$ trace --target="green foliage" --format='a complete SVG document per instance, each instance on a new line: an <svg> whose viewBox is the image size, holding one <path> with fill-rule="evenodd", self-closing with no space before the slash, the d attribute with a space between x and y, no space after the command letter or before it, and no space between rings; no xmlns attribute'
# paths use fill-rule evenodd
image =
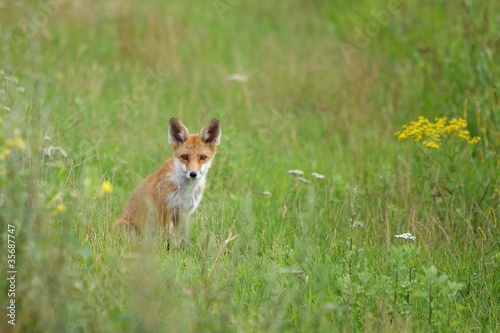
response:
<svg viewBox="0 0 500 333"><path fill-rule="evenodd" d="M77 2L21 0L3 2L0 19L0 264L7 264L9 224L16 227L16 326L2 320L1 332L147 332L182 331L277 332L424 331L500 331L499 155L500 151L498 81L500 69L493 56L499 53L499 4L494 1L439 2L435 3L367 1L344 2L321 1L251 2L247 1L139 2L124 0ZM112 225L134 187L172 154L167 142L167 122L174 115L191 128L198 128L214 116L221 119L223 140L208 177L208 189L193 218L189 241L183 249L169 250L160 235L127 236ZM393 133L419 116L434 119L462 119L454 124L466 140L438 138L439 150L414 142L398 143ZM0 278L2 317L9 301L7 279ZM393 237L408 231L415 239ZM244 75L245 79L228 80L235 73ZM302 169L303 175L288 174L291 169Z"/></svg>

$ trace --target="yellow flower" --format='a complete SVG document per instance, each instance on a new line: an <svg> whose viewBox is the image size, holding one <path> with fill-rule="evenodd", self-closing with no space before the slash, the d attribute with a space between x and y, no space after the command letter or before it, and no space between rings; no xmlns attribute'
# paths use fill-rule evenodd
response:
<svg viewBox="0 0 500 333"><path fill-rule="evenodd" d="M440 146L437 142L433 141L428 141L430 142L425 142L424 144L427 148L431 148L438 149L440 148Z"/></svg>
<svg viewBox="0 0 500 333"><path fill-rule="evenodd" d="M5 148L1 151L0 152L0 160L5 160L11 153L12 152L10 148Z"/></svg>
<svg viewBox="0 0 500 333"><path fill-rule="evenodd" d="M467 142L470 144L475 144L480 141L480 137L476 137L478 136L472 138Z"/></svg>
<svg viewBox="0 0 500 333"><path fill-rule="evenodd" d="M113 189L113 185L108 181L103 181L105 182L102 182L100 189L102 193L112 193Z"/></svg>
<svg viewBox="0 0 500 333"><path fill-rule="evenodd" d="M65 205L61 203L59 203L56 208L57 212L62 213L66 211L67 209Z"/></svg>
<svg viewBox="0 0 500 333"><path fill-rule="evenodd" d="M20 138L15 138L13 139L7 139L5 143L5 145L7 148L11 148L13 147L21 149L23 149L25 148L25 144L23 140Z"/></svg>
<svg viewBox="0 0 500 333"><path fill-rule="evenodd" d="M466 128L467 126L467 121L462 118L453 118L448 121L448 117L436 118L433 123L424 117L419 116L417 121L411 121L409 125L402 125L403 130L395 133L394 135L397 136L399 142L409 139L415 142L421 142L426 148L438 149L441 147L443 138L446 139L450 139L455 137L464 140L470 144L475 144L481 139L478 137L471 138L470 133Z"/></svg>

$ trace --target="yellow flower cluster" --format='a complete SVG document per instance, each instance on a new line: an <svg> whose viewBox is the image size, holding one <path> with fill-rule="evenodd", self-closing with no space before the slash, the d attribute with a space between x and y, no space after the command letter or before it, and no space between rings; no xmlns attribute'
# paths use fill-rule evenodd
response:
<svg viewBox="0 0 500 333"><path fill-rule="evenodd" d="M404 141L408 139L412 140L416 142L420 142L427 148L439 149L441 147L443 138L447 139L455 137L465 140L468 144L475 144L481 139L478 137L472 137L467 129L467 121L462 118L453 118L448 121L448 117L436 118L434 122L429 121L427 118L420 116L417 121L413 121L408 125L403 125L403 130L395 133L394 135L398 137L398 142Z"/></svg>
<svg viewBox="0 0 500 333"><path fill-rule="evenodd" d="M20 131L16 129L15 135L16 133L16 137L5 140L4 147L0 147L0 161L5 160L12 152L12 148L16 148L20 150L25 150L26 146L25 142L21 139Z"/></svg>

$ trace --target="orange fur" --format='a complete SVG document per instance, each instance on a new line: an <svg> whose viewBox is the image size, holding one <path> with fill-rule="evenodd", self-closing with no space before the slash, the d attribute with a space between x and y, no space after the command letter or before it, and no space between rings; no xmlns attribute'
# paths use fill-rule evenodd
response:
<svg viewBox="0 0 500 333"><path fill-rule="evenodd" d="M172 118L169 122L169 139L174 151L174 156L166 160L162 167L142 181L134 191L125 206L121 217L116 221L117 225L131 229L140 230L147 226L161 226L170 233L180 228L184 237L187 232L188 218L197 207L202 197L205 186L206 176L216 152L216 148L220 141L220 127L218 119L211 120L198 134L190 135L185 127L178 119Z"/></svg>

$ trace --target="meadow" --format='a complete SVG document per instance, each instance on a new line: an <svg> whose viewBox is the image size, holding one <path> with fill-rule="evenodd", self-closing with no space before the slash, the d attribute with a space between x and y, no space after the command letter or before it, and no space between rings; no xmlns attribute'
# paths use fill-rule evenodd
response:
<svg viewBox="0 0 500 333"><path fill-rule="evenodd" d="M500 62L500 1L476 1L339 1L278 1L220 0L200 1L66 0L0 1L0 327L4 332L500 332ZM172 153L167 139L168 119L177 116L190 129L198 129L215 116L221 120L222 140L210 172L204 198L191 220L190 235L183 248L168 249L162 236L127 236L113 226L131 192L143 178L158 169ZM302 175L289 174L289 170L302 170Z"/></svg>

